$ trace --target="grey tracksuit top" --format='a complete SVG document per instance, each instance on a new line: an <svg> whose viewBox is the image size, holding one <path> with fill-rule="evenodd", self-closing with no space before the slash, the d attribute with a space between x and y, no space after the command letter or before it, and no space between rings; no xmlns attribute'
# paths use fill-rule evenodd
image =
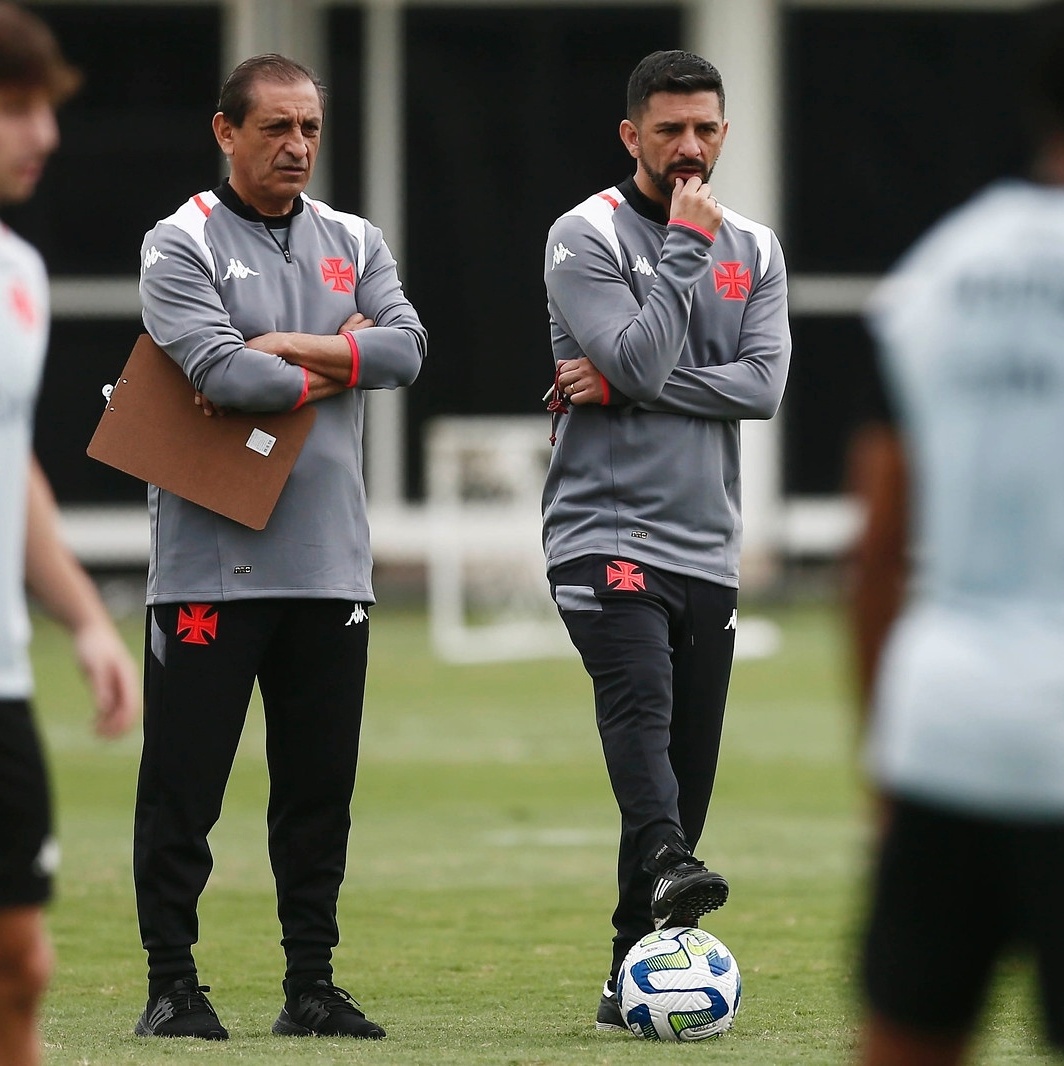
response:
<svg viewBox="0 0 1064 1066"><path fill-rule="evenodd" d="M372 602L370 543L362 465L364 390L409 386L419 372L426 348L426 333L401 287L394 260L379 230L363 219L301 196L284 229L271 228L226 185L196 195L146 234L142 247L140 288L145 328L181 367L195 387L216 405L251 411L285 411L304 403L307 379L304 370L275 356L247 348L243 341L273 331L332 334L357 310L376 324L356 332L357 360L353 352L354 387L316 403L317 418L265 530L255 531L150 485L148 492L151 539L147 603L215 601L273 597L336 598Z"/></svg>
<svg viewBox="0 0 1064 1066"><path fill-rule="evenodd" d="M603 406L572 406L560 420L543 496L544 544L548 567L592 553L617 556L737 588L742 525L740 505L740 420L772 418L782 399L790 356L786 274L781 247L773 231L727 209L715 241L699 228L668 221L665 211L641 194L632 179L589 198L559 218L549 231L544 268L554 360L588 357L606 380L610 395Z"/></svg>

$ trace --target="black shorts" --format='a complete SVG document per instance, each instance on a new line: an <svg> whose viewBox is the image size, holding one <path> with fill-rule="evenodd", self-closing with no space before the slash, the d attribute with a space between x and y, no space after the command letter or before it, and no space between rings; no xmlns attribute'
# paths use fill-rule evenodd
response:
<svg viewBox="0 0 1064 1066"><path fill-rule="evenodd" d="M871 1008L894 1024L922 1032L958 1035L975 1026L998 960L1013 946L1029 948L1036 962L1040 997L1048 1039L1064 1048L1064 875L1064 821L1026 822L973 817L906 800L896 800L874 873L872 902L863 949L864 988Z"/></svg>
<svg viewBox="0 0 1064 1066"><path fill-rule="evenodd" d="M52 836L50 795L41 746L28 703L23 700L0 700L0 908L42 904L51 897L53 872L58 858L57 846Z"/></svg>

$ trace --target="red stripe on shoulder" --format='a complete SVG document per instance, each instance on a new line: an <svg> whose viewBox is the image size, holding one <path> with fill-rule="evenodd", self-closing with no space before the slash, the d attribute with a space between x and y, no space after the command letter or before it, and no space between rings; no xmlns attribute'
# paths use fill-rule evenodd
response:
<svg viewBox="0 0 1064 1066"><path fill-rule="evenodd" d="M205 203L199 194L195 194L193 198L194 203L196 204L204 215L209 217L212 209Z"/></svg>
<svg viewBox="0 0 1064 1066"><path fill-rule="evenodd" d="M619 206L619 201L614 198L605 192L600 192L598 196L606 201L615 209Z"/></svg>

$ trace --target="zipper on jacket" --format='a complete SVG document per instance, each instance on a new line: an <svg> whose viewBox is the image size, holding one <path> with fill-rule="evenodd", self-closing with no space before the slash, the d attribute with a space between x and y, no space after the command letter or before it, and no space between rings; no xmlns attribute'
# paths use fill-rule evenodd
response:
<svg viewBox="0 0 1064 1066"><path fill-rule="evenodd" d="M286 262L290 264L292 260L289 248L287 244L282 245L282 243L278 240L273 231L269 226L266 226L267 231L271 238L283 255Z"/></svg>

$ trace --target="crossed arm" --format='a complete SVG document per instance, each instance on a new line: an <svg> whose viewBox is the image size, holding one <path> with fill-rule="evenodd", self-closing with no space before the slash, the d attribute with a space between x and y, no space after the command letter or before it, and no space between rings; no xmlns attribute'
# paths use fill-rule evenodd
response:
<svg viewBox="0 0 1064 1066"><path fill-rule="evenodd" d="M335 336L280 332L271 332L248 340L245 347L278 356L289 364L301 366L307 371L308 387L304 402L314 402L345 391L350 385L352 374L353 347L345 334L374 326L374 321L357 311L343 323ZM224 414L225 408L215 406L202 392L196 392L196 403L208 417L215 413Z"/></svg>
<svg viewBox="0 0 1064 1066"><path fill-rule="evenodd" d="M370 248L359 286L361 313L352 313L333 334L270 332L247 338L235 325L201 249L182 229L162 223L144 241L166 251L145 268L140 279L144 321L150 335L175 359L200 395L198 401L207 414L226 409L282 411L341 393L348 389L392 389L410 384L419 373L426 349L426 332L402 291L392 256L381 239ZM263 326L276 323L270 307L257 319Z"/></svg>

